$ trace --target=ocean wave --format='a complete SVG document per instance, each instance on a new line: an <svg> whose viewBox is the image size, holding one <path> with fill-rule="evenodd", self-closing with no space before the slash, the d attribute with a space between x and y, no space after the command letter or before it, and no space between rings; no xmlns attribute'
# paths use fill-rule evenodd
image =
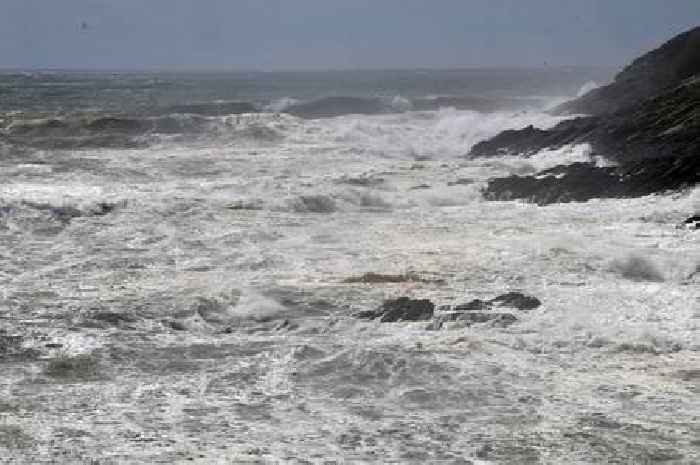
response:
<svg viewBox="0 0 700 465"><path fill-rule="evenodd" d="M155 117L105 116L89 117L82 115L62 117L23 119L16 118L0 130L0 136L10 144L49 149L118 148L132 148L141 147L167 140L168 136L180 135L190 139L203 138L217 138L242 139L266 142L279 140L283 135L275 127L284 123L282 115L258 113L221 116L204 116L187 113L172 113Z"/></svg>
<svg viewBox="0 0 700 465"><path fill-rule="evenodd" d="M353 114L372 115L390 113L393 108L380 98L337 96L335 97L326 97L314 100L293 104L284 109L286 113L303 118L313 119L333 117Z"/></svg>
<svg viewBox="0 0 700 465"><path fill-rule="evenodd" d="M327 118L348 115L374 115L400 113L411 111L434 111L450 108L458 110L469 110L484 113L513 110L534 110L543 108L547 104L547 99L541 98L527 98L523 99L474 96L430 96L410 99L400 95L390 97L367 97L339 96L325 97L307 101L299 101L287 98L272 103L265 108L269 110L285 112L303 118L310 119Z"/></svg>
<svg viewBox="0 0 700 465"><path fill-rule="evenodd" d="M230 101L232 102L215 102L193 103L177 105L166 107L161 114L169 115L170 114L191 114L203 116L223 116L235 114L255 113L260 110L250 102Z"/></svg>

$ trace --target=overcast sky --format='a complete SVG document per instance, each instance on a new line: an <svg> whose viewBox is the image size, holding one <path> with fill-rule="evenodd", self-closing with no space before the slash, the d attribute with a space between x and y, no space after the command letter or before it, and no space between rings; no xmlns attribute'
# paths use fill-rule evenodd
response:
<svg viewBox="0 0 700 465"><path fill-rule="evenodd" d="M0 68L101 68L105 69L162 68L254 69L464 67L567 65L620 65L678 33L700 24L700 0L0 0Z"/></svg>

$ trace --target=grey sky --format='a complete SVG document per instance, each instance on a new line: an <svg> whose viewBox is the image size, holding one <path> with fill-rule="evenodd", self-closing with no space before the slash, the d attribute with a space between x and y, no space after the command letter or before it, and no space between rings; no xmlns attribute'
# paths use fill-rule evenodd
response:
<svg viewBox="0 0 700 465"><path fill-rule="evenodd" d="M682 31L700 23L700 0L153 0L0 0L0 68L217 68L254 69L538 66L546 62L552 65L620 65ZM83 20L90 26L81 31Z"/></svg>

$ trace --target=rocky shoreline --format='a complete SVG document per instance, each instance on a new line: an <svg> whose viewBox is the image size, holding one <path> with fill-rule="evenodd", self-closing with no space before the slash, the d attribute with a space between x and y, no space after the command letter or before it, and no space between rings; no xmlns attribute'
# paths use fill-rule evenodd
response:
<svg viewBox="0 0 700 465"><path fill-rule="evenodd" d="M511 176L491 180L483 192L487 200L507 200L520 199L543 205L562 202L585 201L595 198L613 198L636 197L673 190L680 190L696 185L700 176L700 64L700 27L673 39L659 49L641 57L617 76L615 82L555 109L555 113L591 113L591 115L566 120L551 129L543 130L530 126L522 129L505 131L493 138L475 145L468 156L474 158L514 155L528 157L544 149L556 149L579 144L590 144L591 156L605 158L607 167L592 162L558 166L530 176Z"/></svg>

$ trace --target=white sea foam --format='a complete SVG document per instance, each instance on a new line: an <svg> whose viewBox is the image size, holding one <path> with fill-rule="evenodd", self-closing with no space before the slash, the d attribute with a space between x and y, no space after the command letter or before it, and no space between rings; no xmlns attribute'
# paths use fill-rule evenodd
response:
<svg viewBox="0 0 700 465"><path fill-rule="evenodd" d="M276 138L220 138L197 145L165 144L147 149L90 151L101 167L91 171L31 170L31 183L24 168L3 181L0 196L5 203L27 201L74 205L106 199L129 199L128 206L111 214L72 221L49 233L0 229L1 310L12 324L24 318L51 317L51 342L65 343L69 354L80 354L103 345L108 389L94 390L88 384L15 383L8 392L38 402L49 396L69 405L87 392L98 396L103 430L112 434L117 425L152 425L174 442L140 441L138 453L123 441L84 445L96 454L172 457L192 438L203 438L191 450L218 448L217 456L239 460L283 462L306 456L373 463L379 449L385 462L432 462L457 453L476 463L478 457L501 453L493 461L525 462L540 452L545 441L552 463L576 463L578 450L599 454L598 448L582 445L580 431L606 442L610 424L631 425L615 429L615 441L652 451L658 441L694 459L688 440L697 414L680 371L695 369L698 363L697 282L688 278L700 261L696 233L675 226L700 208L700 191L537 207L531 204L481 201L480 189L490 177L511 173L532 173L558 164L590 161L590 149L582 144L525 158L512 157L473 161L462 157L472 145L507 128L552 126L560 119L538 113L494 114L444 110L310 120L274 115L227 117L222 132L261 126L275 130ZM424 324L383 324L352 319L353 312L376 308L384 299L405 296L430 299L438 305L454 305L477 299L490 299L509 290L537 296L543 306L530 312L514 312L519 322L506 329L486 324L430 332ZM96 336L73 338L75 315L89 319L95 307L136 317L133 323L96 330ZM442 282L346 283L347 278L370 272L435 277ZM40 422L56 429L65 423L64 411L43 409ZM94 426L94 408L74 412L73 423ZM19 419L24 430L43 435L30 415ZM13 366L0 384L22 379L27 373ZM46 157L46 164L60 168L64 159ZM664 280L633 279L650 275L656 271ZM168 327L177 316L185 330ZM649 442L637 433L652 430Z"/></svg>

